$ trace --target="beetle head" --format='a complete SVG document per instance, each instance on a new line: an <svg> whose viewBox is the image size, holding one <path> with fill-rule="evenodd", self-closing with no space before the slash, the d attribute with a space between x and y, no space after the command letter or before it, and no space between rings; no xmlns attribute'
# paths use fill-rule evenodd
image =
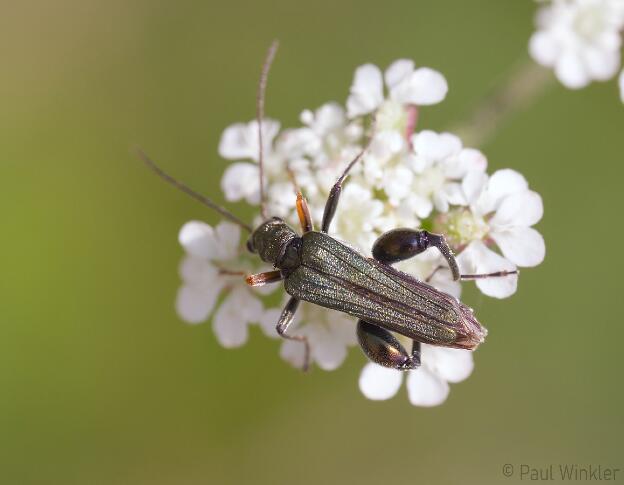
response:
<svg viewBox="0 0 624 485"><path fill-rule="evenodd" d="M280 218L274 217L260 224L254 231L247 242L247 247L250 251L258 254L262 260L275 266L281 268L288 267L296 265L298 257L295 244L299 239L295 231L291 228Z"/></svg>

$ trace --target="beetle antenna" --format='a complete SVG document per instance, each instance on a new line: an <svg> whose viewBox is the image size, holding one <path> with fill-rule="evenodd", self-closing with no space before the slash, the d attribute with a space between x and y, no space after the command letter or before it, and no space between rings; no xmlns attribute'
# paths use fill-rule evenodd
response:
<svg viewBox="0 0 624 485"><path fill-rule="evenodd" d="M362 158L365 153L369 148L373 140L376 133L376 127L377 123L375 114L373 114L371 119L371 123L369 129L369 137L365 144L361 150L356 156L347 166L340 177L338 179L337 184L342 184L348 175L350 171Z"/></svg>
<svg viewBox="0 0 624 485"><path fill-rule="evenodd" d="M258 128L258 138L259 154L258 158L259 168L259 173L261 214L264 219L268 219L264 186L263 139L262 126L263 128L265 97L268 75L276 53L279 44L277 40L274 40L269 48L264 62L262 68L261 75L258 86L257 95L256 113Z"/></svg>
<svg viewBox="0 0 624 485"><path fill-rule="evenodd" d="M295 173L288 163L286 165L286 171L288 178L290 181L293 188L294 193L296 194L301 192L301 189L297 181L296 175Z"/></svg>
<svg viewBox="0 0 624 485"><path fill-rule="evenodd" d="M170 184L197 200L206 206L214 210L227 219L243 228L249 232L253 232L253 228L244 222L225 208L217 204L210 199L196 192L183 183L172 177L163 170L139 148L136 149L137 153L139 157L147 166L150 169L160 177Z"/></svg>

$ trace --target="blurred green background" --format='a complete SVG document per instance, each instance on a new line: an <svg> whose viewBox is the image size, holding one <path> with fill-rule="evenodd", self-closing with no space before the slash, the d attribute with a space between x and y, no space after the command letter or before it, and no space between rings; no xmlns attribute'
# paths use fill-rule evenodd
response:
<svg viewBox="0 0 624 485"><path fill-rule="evenodd" d="M545 218L538 227L548 243L545 264L522 273L518 294L506 301L495 301L468 289L465 296L490 331L487 344L478 349L474 376L453 388L447 404L433 409L412 408L403 394L388 402L369 402L360 395L356 381L365 358L355 350L340 370L304 375L284 364L277 355L278 343L253 332L247 346L235 351L220 349L208 324L192 327L181 323L173 308L181 250L176 233L189 218L217 222L216 215L162 183L138 163L130 148L140 143L169 170L198 189L220 197L219 180L226 163L215 153L221 130L232 122L252 119L259 66L270 40L278 37L282 44L269 84L268 115L295 126L300 111L333 99L344 101L356 66L368 61L383 65L404 56L444 72L451 87L446 102L424 112L420 126L443 130L467 115L496 80L525 56L535 5L528 1L318 1L313 2L60 0L56 2L3 2L1 23L0 210L2 229L0 308L0 484L120 484L517 483L502 476L502 465L599 464L623 469L622 323L620 262L624 113L614 81L573 93L557 86L505 124L484 148L493 170L510 166L522 172L545 200Z"/></svg>

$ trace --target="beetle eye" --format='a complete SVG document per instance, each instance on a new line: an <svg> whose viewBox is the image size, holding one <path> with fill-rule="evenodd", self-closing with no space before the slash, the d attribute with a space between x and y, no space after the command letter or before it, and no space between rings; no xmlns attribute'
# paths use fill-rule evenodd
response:
<svg viewBox="0 0 624 485"><path fill-rule="evenodd" d="M254 244L253 241L253 237L251 237L247 240L246 245L247 248L250 253L256 253L256 249Z"/></svg>

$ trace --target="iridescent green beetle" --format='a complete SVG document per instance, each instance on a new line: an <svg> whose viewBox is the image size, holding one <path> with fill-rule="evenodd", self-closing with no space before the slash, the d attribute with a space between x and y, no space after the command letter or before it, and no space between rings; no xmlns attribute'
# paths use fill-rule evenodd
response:
<svg viewBox="0 0 624 485"><path fill-rule="evenodd" d="M413 257L431 247L437 247L448 263L454 280L500 277L518 273L514 270L475 275L461 275L453 253L442 235L406 228L394 229L380 236L372 247L373 258L368 258L330 236L328 231L337 208L343 184L352 168L362 158L367 146L347 166L332 188L326 203L320 231L315 231L306 202L301 193L297 193L296 205L302 231L301 237L282 219L268 216L264 191L262 122L264 117L264 96L269 69L277 48L277 43L272 44L264 64L258 89L257 106L261 212L264 222L254 229L227 210L168 175L143 153L138 153L148 166L164 179L251 233L246 246L250 251L258 254L263 261L272 264L276 270L248 276L245 281L252 286L281 282L290 297L276 325L277 333L284 338L301 341L306 348L304 369L308 367L310 351L306 337L287 333L301 300L358 317L357 333L360 346L370 360L384 366L400 370L416 369L420 364L420 343L453 348L473 350L484 340L487 332L476 319L471 309L452 296L438 290L426 283L393 268L391 264ZM391 331L413 340L409 353Z"/></svg>

